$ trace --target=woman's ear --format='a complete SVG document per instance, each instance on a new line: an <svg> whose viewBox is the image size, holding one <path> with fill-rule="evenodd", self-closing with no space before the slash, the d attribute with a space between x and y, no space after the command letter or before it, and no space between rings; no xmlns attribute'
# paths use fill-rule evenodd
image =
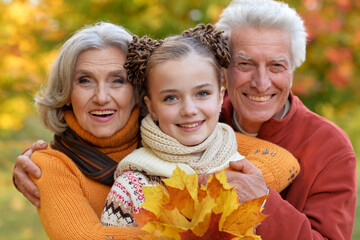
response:
<svg viewBox="0 0 360 240"><path fill-rule="evenodd" d="M144 99L146 105L149 112L153 119L153 120L157 121L158 120L157 117L156 113L153 109L152 105L151 100L148 96L145 96Z"/></svg>
<svg viewBox="0 0 360 240"><path fill-rule="evenodd" d="M66 106L68 106L68 108L71 104L71 100L70 99L66 102Z"/></svg>

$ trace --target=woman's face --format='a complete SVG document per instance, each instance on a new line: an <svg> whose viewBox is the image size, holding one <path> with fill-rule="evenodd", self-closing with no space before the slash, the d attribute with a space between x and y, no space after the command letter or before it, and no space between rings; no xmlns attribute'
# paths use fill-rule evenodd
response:
<svg viewBox="0 0 360 240"><path fill-rule="evenodd" d="M115 47L107 47L103 49L92 49L86 50L79 54L76 63L71 95L68 104L72 105L74 114L82 128L89 132L96 137L108 137L113 135L125 126L128 121L133 108L135 104L135 100L132 85L126 81L127 74L123 66L127 56L119 49Z"/></svg>

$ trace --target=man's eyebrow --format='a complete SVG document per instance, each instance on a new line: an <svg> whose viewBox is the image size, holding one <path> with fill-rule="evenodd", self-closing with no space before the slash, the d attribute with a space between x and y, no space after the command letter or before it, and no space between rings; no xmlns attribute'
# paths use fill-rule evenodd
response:
<svg viewBox="0 0 360 240"><path fill-rule="evenodd" d="M241 54L237 54L236 53L235 58L239 58L245 60L252 60L253 58L249 56L246 56Z"/></svg>
<svg viewBox="0 0 360 240"><path fill-rule="evenodd" d="M287 62L288 65L290 65L290 61L286 58L275 58L271 60L277 62L283 61Z"/></svg>

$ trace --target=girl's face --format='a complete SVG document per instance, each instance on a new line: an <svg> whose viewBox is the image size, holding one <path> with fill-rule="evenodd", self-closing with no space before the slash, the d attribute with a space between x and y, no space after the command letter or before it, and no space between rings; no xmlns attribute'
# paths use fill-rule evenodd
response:
<svg viewBox="0 0 360 240"><path fill-rule="evenodd" d="M149 96L144 97L149 111L154 120L158 120L160 129L165 133L176 139L183 145L190 146L199 144L205 140L213 131L218 121L220 111L223 99L224 89L219 87L215 70L209 59L193 54L180 59L168 61L154 66L148 77L148 82Z"/></svg>
<svg viewBox="0 0 360 240"><path fill-rule="evenodd" d="M108 47L103 49L94 49L86 50L79 54L76 63L71 95L68 104L72 104L73 111L81 127L95 136L100 137L107 137L111 136L124 127L128 121L135 103L132 85L126 81L127 74L123 66L125 61L126 56L122 51L115 47Z"/></svg>

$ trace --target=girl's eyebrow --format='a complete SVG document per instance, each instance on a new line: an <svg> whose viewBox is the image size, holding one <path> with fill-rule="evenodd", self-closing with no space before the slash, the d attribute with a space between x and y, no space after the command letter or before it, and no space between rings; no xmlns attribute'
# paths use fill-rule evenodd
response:
<svg viewBox="0 0 360 240"><path fill-rule="evenodd" d="M177 89L165 89L159 92L159 94L161 94L174 93L178 91Z"/></svg>
<svg viewBox="0 0 360 240"><path fill-rule="evenodd" d="M208 87L213 87L214 85L210 83L205 83L194 87L195 91L196 90ZM180 91L177 89L165 89L159 92L159 94L175 93Z"/></svg>
<svg viewBox="0 0 360 240"><path fill-rule="evenodd" d="M200 85L199 85L194 88L197 89L201 89L207 87L213 87L213 84L209 83L205 83Z"/></svg>

